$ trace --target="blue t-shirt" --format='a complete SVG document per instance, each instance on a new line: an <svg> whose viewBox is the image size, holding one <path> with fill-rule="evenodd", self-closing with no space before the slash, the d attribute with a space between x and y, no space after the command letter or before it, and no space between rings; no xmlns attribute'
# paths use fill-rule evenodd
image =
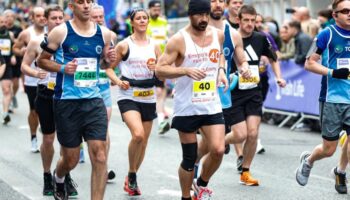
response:
<svg viewBox="0 0 350 200"><path fill-rule="evenodd" d="M58 50L55 54L55 61L61 64L66 64L74 59L78 59L78 66L79 70L73 75L58 73L57 74L54 98L57 99L84 99L101 98L97 82L99 75L100 61L104 46L104 41L102 32L100 26L96 24L96 33L90 37L84 37L75 32L69 21L66 22L67 30L67 34L65 39ZM89 84L84 82L92 82L89 80L96 80L96 84Z"/></svg>
<svg viewBox="0 0 350 200"><path fill-rule="evenodd" d="M346 68L350 68L350 31L345 30L335 25L331 25L322 31L317 37L317 47L323 51L322 56L322 64L327 67L331 69ZM350 104L350 92L349 94L350 86L350 80L337 79L328 76L324 78L326 82L324 85L323 83L320 96L320 101L324 96L326 102L333 103L339 103ZM322 88L324 93L326 91L324 95L322 92Z"/></svg>

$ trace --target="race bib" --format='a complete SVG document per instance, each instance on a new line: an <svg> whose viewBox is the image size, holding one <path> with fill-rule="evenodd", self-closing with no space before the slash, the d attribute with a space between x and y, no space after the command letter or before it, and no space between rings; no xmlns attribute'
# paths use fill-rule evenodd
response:
<svg viewBox="0 0 350 200"><path fill-rule="evenodd" d="M160 27L158 28L151 28L152 36L153 39L158 40L166 40L167 35L167 31L165 27Z"/></svg>
<svg viewBox="0 0 350 200"><path fill-rule="evenodd" d="M96 86L97 82L97 59L95 58L77 58L78 67L74 75L74 86L79 87L89 87Z"/></svg>
<svg viewBox="0 0 350 200"><path fill-rule="evenodd" d="M11 40L9 39L0 39L0 45L1 55L4 56L10 56L11 54Z"/></svg>
<svg viewBox="0 0 350 200"><path fill-rule="evenodd" d="M259 69L260 68L256 65L253 65L249 66L249 68L251 71L251 77L249 78L243 78L241 74L239 74L239 89L242 90L246 90L250 89L255 88L257 87L259 82L260 82Z"/></svg>
<svg viewBox="0 0 350 200"><path fill-rule="evenodd" d="M150 100L155 100L155 93L154 88L140 88L134 87L133 90L133 96L135 99Z"/></svg>
<svg viewBox="0 0 350 200"><path fill-rule="evenodd" d="M109 81L109 79L107 75L105 70L104 69L100 69L99 74L99 84L107 84Z"/></svg>
<svg viewBox="0 0 350 200"><path fill-rule="evenodd" d="M216 81L214 80L204 80L200 81L193 81L193 85L192 102L204 102L213 101L215 100L216 86Z"/></svg>
<svg viewBox="0 0 350 200"><path fill-rule="evenodd" d="M350 70L350 59L346 58L337 58L337 69L344 68L349 68Z"/></svg>
<svg viewBox="0 0 350 200"><path fill-rule="evenodd" d="M47 88L51 90L54 90L54 88L56 84L56 73L49 73L49 77L47 85Z"/></svg>

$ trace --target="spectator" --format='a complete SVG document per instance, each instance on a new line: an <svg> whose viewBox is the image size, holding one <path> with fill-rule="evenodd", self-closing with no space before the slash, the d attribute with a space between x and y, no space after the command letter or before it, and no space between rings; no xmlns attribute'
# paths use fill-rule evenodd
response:
<svg viewBox="0 0 350 200"><path fill-rule="evenodd" d="M307 34L312 38L314 38L318 33L319 29L319 25L317 21L317 20L311 18L309 9L305 7L301 7L296 10L299 20L299 21L301 24L301 28L303 32Z"/></svg>
<svg viewBox="0 0 350 200"><path fill-rule="evenodd" d="M332 16L332 10L330 9L324 9L326 10L322 10L318 12L318 20L321 27L323 29L332 24L335 24L335 21Z"/></svg>
<svg viewBox="0 0 350 200"><path fill-rule="evenodd" d="M280 54L279 59L282 60L288 60L294 58L295 52L295 42L294 38L289 36L288 31L288 26L285 25L281 27L280 33L280 37L282 42L282 46L280 50Z"/></svg>
<svg viewBox="0 0 350 200"><path fill-rule="evenodd" d="M312 40L310 36L304 33L301 29L301 23L297 21L292 21L288 23L288 34L289 36L294 38L295 40L295 54L294 59L295 57L295 63L302 65L305 63L307 53L312 43Z"/></svg>

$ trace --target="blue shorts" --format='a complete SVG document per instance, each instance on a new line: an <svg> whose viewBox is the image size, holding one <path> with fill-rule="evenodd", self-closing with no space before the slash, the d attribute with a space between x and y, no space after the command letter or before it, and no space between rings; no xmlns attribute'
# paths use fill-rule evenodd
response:
<svg viewBox="0 0 350 200"><path fill-rule="evenodd" d="M105 106L106 107L112 107L112 103L111 94L110 87L106 88L101 89L100 87L100 93L103 99Z"/></svg>

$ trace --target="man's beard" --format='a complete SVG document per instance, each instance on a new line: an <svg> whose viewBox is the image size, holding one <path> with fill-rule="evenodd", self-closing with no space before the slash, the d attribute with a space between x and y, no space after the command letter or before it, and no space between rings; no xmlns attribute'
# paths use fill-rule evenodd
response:
<svg viewBox="0 0 350 200"><path fill-rule="evenodd" d="M208 23L206 22L201 22L197 25L198 24L192 24L192 26L195 30L200 31L205 31L207 26L208 26Z"/></svg>
<svg viewBox="0 0 350 200"><path fill-rule="evenodd" d="M222 18L223 14L222 12L220 15L218 15L214 14L214 12L210 12L210 17L215 20L220 20Z"/></svg>

